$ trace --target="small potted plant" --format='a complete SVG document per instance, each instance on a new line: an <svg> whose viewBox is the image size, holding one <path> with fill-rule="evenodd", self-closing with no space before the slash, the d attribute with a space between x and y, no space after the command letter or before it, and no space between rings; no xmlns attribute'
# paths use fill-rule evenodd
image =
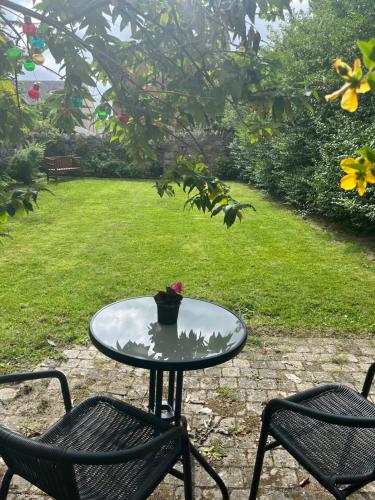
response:
<svg viewBox="0 0 375 500"><path fill-rule="evenodd" d="M183 286L181 282L177 282L167 287L165 291L160 291L153 297L157 305L158 317L158 322L162 324L173 324L177 322L178 315L180 304L183 298L181 294L183 290Z"/></svg>

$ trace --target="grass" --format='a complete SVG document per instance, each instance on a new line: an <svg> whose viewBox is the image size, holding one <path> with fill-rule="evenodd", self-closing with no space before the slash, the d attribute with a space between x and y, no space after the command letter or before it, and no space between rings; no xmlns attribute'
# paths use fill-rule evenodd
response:
<svg viewBox="0 0 375 500"><path fill-rule="evenodd" d="M228 387L222 387L217 390L217 395L219 398L226 399L235 399L236 395L236 391L234 388Z"/></svg>
<svg viewBox="0 0 375 500"><path fill-rule="evenodd" d="M336 356L331 359L331 362L338 365L342 365L348 362L348 359L344 356Z"/></svg>
<svg viewBox="0 0 375 500"><path fill-rule="evenodd" d="M183 197L179 195L176 199L159 199L148 181L127 181L85 179L60 183L52 186L55 196L43 193L40 198L40 209L30 216L10 223L14 240L5 240L1 246L1 329L0 358L4 370L10 365L31 364L58 351L61 346L88 340L87 327L91 315L103 305L122 298L152 293L179 279L186 285L186 295L212 300L235 310L243 316L255 332L285 331L292 333L375 333L373 299L375 287L375 264L369 252L350 241L338 241L329 230L303 220L287 210L267 201L259 194L240 184L234 184L235 196L242 201L252 201L258 209L256 213L248 212L243 222L228 230L219 218L213 219L196 211L182 211Z"/></svg>

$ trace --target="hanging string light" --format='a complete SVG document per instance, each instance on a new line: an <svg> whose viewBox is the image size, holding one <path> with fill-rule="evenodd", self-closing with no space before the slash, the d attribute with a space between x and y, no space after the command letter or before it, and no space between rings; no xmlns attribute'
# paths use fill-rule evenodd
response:
<svg viewBox="0 0 375 500"><path fill-rule="evenodd" d="M99 110L97 114L99 118L99 119L104 120L107 116L107 112L104 110Z"/></svg>
<svg viewBox="0 0 375 500"><path fill-rule="evenodd" d="M122 124L126 125L129 121L130 117L126 114L123 113L118 116L118 121Z"/></svg>
<svg viewBox="0 0 375 500"><path fill-rule="evenodd" d="M34 61L30 59L26 59L23 65L24 69L28 71L34 71L35 67L35 62L32 62Z"/></svg>
<svg viewBox="0 0 375 500"><path fill-rule="evenodd" d="M36 28L35 24L31 22L31 18L27 16L25 16L23 26L23 33L24 33L29 36L35 34L36 30Z"/></svg>
<svg viewBox="0 0 375 500"><path fill-rule="evenodd" d="M39 36L41 35L35 35L31 42L32 48L37 49L44 49L45 47L45 43L44 39Z"/></svg>
<svg viewBox="0 0 375 500"><path fill-rule="evenodd" d="M38 100L40 97L40 87L38 83L34 83L33 86L28 89L28 94L30 98L34 100Z"/></svg>
<svg viewBox="0 0 375 500"><path fill-rule="evenodd" d="M32 55L32 61L37 65L43 65L45 61L45 57L42 55L44 54L36 53Z"/></svg>
<svg viewBox="0 0 375 500"><path fill-rule="evenodd" d="M73 108L81 108L83 105L83 98L81 96L77 95L72 97L72 104Z"/></svg>

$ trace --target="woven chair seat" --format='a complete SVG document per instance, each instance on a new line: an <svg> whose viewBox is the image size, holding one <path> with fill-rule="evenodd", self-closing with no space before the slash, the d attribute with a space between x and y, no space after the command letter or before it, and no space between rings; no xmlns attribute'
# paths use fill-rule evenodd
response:
<svg viewBox="0 0 375 500"><path fill-rule="evenodd" d="M101 452L123 450L146 443L166 430L165 423L156 419L145 420L144 413L138 412L124 403L103 396L88 399L73 409L43 435L38 440L66 449L81 451ZM142 493L147 478L147 484L168 473L178 458L181 452L175 439L160 448L141 458L114 465L74 465L75 472L80 498L84 500L119 500L143 498Z"/></svg>
<svg viewBox="0 0 375 500"><path fill-rule="evenodd" d="M322 422L289 410L284 409L274 412L271 421L270 434L298 459L292 448L298 448L308 462L314 467L318 468L322 474L337 484L345 484L358 481L373 474L375 470L375 428L358 428L341 426ZM348 415L360 417L375 417L375 405L360 394L347 387L339 385L319 386L306 398L303 392L290 398L293 402L298 403L310 408L335 415Z"/></svg>

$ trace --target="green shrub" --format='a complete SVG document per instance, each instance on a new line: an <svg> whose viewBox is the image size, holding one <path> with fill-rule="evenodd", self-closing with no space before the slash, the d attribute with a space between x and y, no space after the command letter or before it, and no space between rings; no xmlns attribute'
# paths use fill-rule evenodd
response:
<svg viewBox="0 0 375 500"><path fill-rule="evenodd" d="M292 126L285 126L279 133L269 140L252 144L249 137L240 133L230 145L231 155L240 172L240 178L253 186L264 190L274 197L283 201L304 213L327 217L351 227L366 231L373 230L375 221L375 188L369 187L364 197L360 198L356 192L346 192L340 188L339 181L343 174L339 165L342 158L350 155L363 144L374 145L375 125L370 123L370 117L363 119L363 115L343 116L339 110L333 110L324 118L317 112L310 116L300 116Z"/></svg>
<svg viewBox="0 0 375 500"><path fill-rule="evenodd" d="M146 163L144 167L144 177L147 178L157 178L161 176L162 175L164 170L162 165L157 161L150 161Z"/></svg>
<svg viewBox="0 0 375 500"><path fill-rule="evenodd" d="M375 231L375 186L369 186L365 195L361 197L354 191L345 191L339 187L340 178L344 175L340 168L340 160L346 157L356 155L355 151L366 145L375 147L374 96L368 94L361 96L358 113L349 113L340 108L340 103L325 103L324 95L339 87L341 82L332 68L332 62L337 56L352 64L354 59L360 55L354 41L360 39L365 40L370 38L375 20L375 11L371 8L372 0L363 0L364 9L358 10L356 2L344 1L321 0L311 3L311 14L290 18L289 23L284 24L274 38L273 45L268 51L283 52L285 59L285 79L292 86L301 81L308 87L314 90L319 99L311 98L309 111L301 107L294 109L294 123L281 123L272 137L263 137L256 143L251 143L251 128L247 129L242 125L246 117L235 122L236 136L229 148L231 156L240 173L240 178L305 213L328 217L349 227L367 231Z"/></svg>
<svg viewBox="0 0 375 500"><path fill-rule="evenodd" d="M25 184L31 184L40 174L40 169L42 166L44 155L44 147L39 144L32 144L17 152L11 159L9 172L10 176L16 180Z"/></svg>
<svg viewBox="0 0 375 500"><path fill-rule="evenodd" d="M144 176L144 170L140 165L132 164L133 163L128 164L125 162L119 162L119 163L116 169L116 173L118 177L125 178L143 178Z"/></svg>
<svg viewBox="0 0 375 500"><path fill-rule="evenodd" d="M222 157L217 158L213 167L213 173L221 179L224 180L233 180L238 179L239 175L239 168L231 157L222 156Z"/></svg>
<svg viewBox="0 0 375 500"><path fill-rule="evenodd" d="M143 174L142 168L134 164L119 160L114 159L108 161L98 162L95 167L95 175L99 177L106 177L110 178L114 177L125 178L141 178Z"/></svg>
<svg viewBox="0 0 375 500"><path fill-rule="evenodd" d="M63 156L71 154L71 150L69 150L66 139L62 136L57 137L49 139L45 144L45 156L49 157L50 156Z"/></svg>
<svg viewBox="0 0 375 500"><path fill-rule="evenodd" d="M12 158L13 150L2 145L0 145L0 181L3 180L9 180L9 175L11 159Z"/></svg>

